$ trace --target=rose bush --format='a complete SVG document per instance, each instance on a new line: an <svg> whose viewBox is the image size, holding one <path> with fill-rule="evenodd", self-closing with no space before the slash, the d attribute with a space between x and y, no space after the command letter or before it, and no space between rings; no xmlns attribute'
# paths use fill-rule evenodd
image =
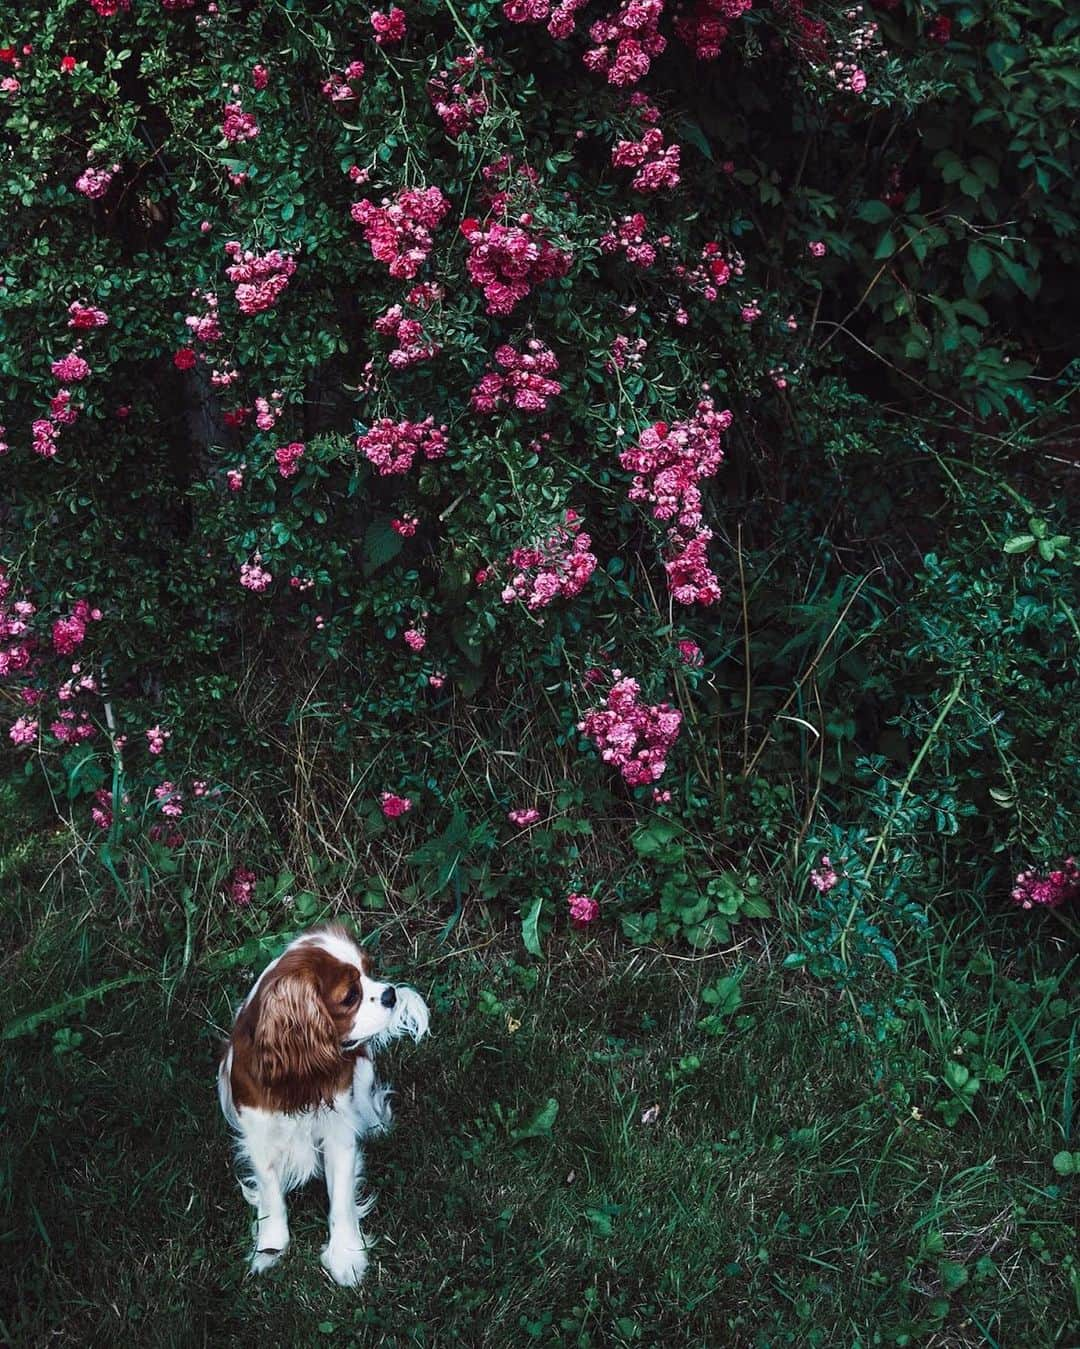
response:
<svg viewBox="0 0 1080 1349"><path fill-rule="evenodd" d="M159 858L262 817L274 850L305 857L350 823L378 872L377 841L389 815L416 849L400 883L480 891L591 888L601 854L655 810L680 819L706 867L758 865L761 776L798 781L788 805L845 819L863 809L867 761L902 780L940 701L937 664L958 670L936 624L978 627L979 576L1046 617L1035 667L1008 673L1009 736L993 732L990 664L968 672L970 715L925 806L1009 869L1055 864L1071 846L1064 815L1031 816L1020 778L1078 629L1069 548L1014 560L1000 550L1019 511L1054 517L1062 472L1028 448L1055 427L1075 373L1068 370L1077 205L1070 136L1080 96L1068 57L1076 26L1054 3L819 7L745 0L419 3L367 14L344 0L74 0L62 8L29 0L0 33L0 120L6 211L0 363L0 671L9 765L109 857L153 832ZM499 855L524 777L543 787L553 820ZM778 713L809 725L829 756L774 739ZM957 603L949 615L921 559L965 542L943 565ZM1074 743L1063 744L1032 790L1076 779ZM976 823L1007 765L1010 825ZM651 904L637 859L619 884L629 912ZM298 780L332 808L287 805ZM251 899L248 859L220 859Z"/></svg>

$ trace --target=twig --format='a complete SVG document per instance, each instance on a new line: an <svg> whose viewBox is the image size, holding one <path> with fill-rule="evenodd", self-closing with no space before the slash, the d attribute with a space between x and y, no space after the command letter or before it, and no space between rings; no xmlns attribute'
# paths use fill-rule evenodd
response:
<svg viewBox="0 0 1080 1349"><path fill-rule="evenodd" d="M865 584L883 568L876 567L861 578L851 596L844 606L835 623L816 653L808 667L774 717L774 722L785 712L794 700L802 686L814 673L819 663ZM770 725L748 766L744 769L744 777L752 771L771 737L772 729Z"/></svg>

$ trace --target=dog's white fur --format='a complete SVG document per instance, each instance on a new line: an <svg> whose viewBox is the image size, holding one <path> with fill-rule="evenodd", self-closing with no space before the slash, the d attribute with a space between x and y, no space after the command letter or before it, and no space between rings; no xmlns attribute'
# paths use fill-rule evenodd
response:
<svg viewBox="0 0 1080 1349"><path fill-rule="evenodd" d="M404 1034L417 1041L428 1031L429 1011L422 997L410 988L395 985L396 1003L392 1009L384 1009L378 999L387 986L363 976L359 1009L343 1048L364 1044L365 1055L357 1058L351 1083L327 1105L292 1113L234 1104L231 1083L233 1048L228 1049L218 1069L218 1093L222 1112L235 1133L243 1196L256 1209L255 1248L249 1267L255 1273L269 1269L280 1260L290 1242L285 1195L321 1172L325 1176L329 1200L329 1239L321 1254L321 1263L335 1282L346 1287L358 1285L367 1267L369 1242L359 1225L375 1201L357 1199L363 1176L363 1156L359 1143L365 1136L387 1129L391 1122L390 1089L376 1079L373 1053ZM345 964L361 967L360 952L348 938L336 932L321 932L296 939L287 952L304 942L315 943ZM279 963L275 959L257 980L238 1012L249 1003L265 976Z"/></svg>

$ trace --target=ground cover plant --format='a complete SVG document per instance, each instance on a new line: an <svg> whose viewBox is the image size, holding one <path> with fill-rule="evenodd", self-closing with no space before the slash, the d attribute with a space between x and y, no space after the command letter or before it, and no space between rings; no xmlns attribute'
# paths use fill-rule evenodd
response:
<svg viewBox="0 0 1080 1349"><path fill-rule="evenodd" d="M360 1342L1069 1344L1077 1339L1076 977L1080 642L1075 497L1076 16L1057 2L855 5L420 0L380 10L338 0L33 0L0 7L1 274L0 279L0 907L4 920L3 1336L14 1342L207 1342L351 1335ZM360 1299L329 1291L299 1258L260 1286L240 1282L244 1221L210 1091L214 1046L250 976L294 931L332 915L348 916L402 978L432 992L439 1038L393 1065L404 1092L401 1132L373 1149L384 1250Z"/></svg>

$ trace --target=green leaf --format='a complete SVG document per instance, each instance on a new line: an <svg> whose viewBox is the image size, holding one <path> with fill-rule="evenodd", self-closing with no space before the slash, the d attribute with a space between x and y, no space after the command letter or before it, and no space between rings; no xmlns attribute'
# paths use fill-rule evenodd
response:
<svg viewBox="0 0 1080 1349"><path fill-rule="evenodd" d="M546 1103L536 1114L528 1124L511 1132L511 1137L515 1142L533 1138L549 1138L559 1110L559 1101L554 1098L549 1098Z"/></svg>
<svg viewBox="0 0 1080 1349"><path fill-rule="evenodd" d="M1011 537L1003 544L1003 551L1007 554L1017 554L1028 550L1037 542L1032 534L1020 534Z"/></svg>
<svg viewBox="0 0 1080 1349"><path fill-rule="evenodd" d="M742 1003L741 985L742 974L721 977L711 986L702 990L702 1001L711 1007L714 1016L729 1016L735 1012Z"/></svg>
<svg viewBox="0 0 1080 1349"><path fill-rule="evenodd" d="M954 1091L961 1092L970 1079L970 1072L964 1065L954 1061L949 1061L946 1066L944 1075L946 1082Z"/></svg>
<svg viewBox="0 0 1080 1349"><path fill-rule="evenodd" d="M693 145L711 162L714 158L712 148L704 133L698 124L688 119L683 119L679 124L680 137Z"/></svg>
<svg viewBox="0 0 1080 1349"><path fill-rule="evenodd" d="M362 567L365 577L369 577L399 554L403 546L403 538L393 530L389 518L383 517L372 522L365 532L362 554Z"/></svg>
<svg viewBox="0 0 1080 1349"><path fill-rule="evenodd" d="M968 1272L962 1263L949 1260L942 1260L938 1266L938 1272L945 1292L950 1295L966 1284L968 1280Z"/></svg>
<svg viewBox="0 0 1080 1349"><path fill-rule="evenodd" d="M674 842L681 831L677 825L665 820L657 820L639 828L632 836L632 845L639 856L650 858L660 857L667 862L675 862L681 859L685 850L682 845Z"/></svg>
<svg viewBox="0 0 1080 1349"><path fill-rule="evenodd" d="M1080 1173L1080 1152L1071 1152L1064 1150L1054 1156L1052 1163L1054 1170L1060 1175L1065 1176Z"/></svg>
<svg viewBox="0 0 1080 1349"><path fill-rule="evenodd" d="M772 916L772 910L768 900L759 895L749 894L742 900L741 911L742 916L753 918L766 918Z"/></svg>
<svg viewBox="0 0 1080 1349"><path fill-rule="evenodd" d="M892 218L894 211L882 200L873 200L862 203L855 212L857 218L871 224L880 224Z"/></svg>
<svg viewBox="0 0 1080 1349"><path fill-rule="evenodd" d="M88 989L68 995L56 1003L14 1019L3 1028L0 1039L7 1040L18 1038L37 1029L43 1023L81 1013L89 1001L100 998L109 992L135 984L143 983L156 976L152 973L133 972L98 984Z"/></svg>
<svg viewBox="0 0 1080 1349"><path fill-rule="evenodd" d="M608 1204L601 1207L591 1207L584 1210L591 1226L598 1235L607 1236L613 1235L614 1229L612 1220L621 1210L621 1205Z"/></svg>
<svg viewBox="0 0 1080 1349"><path fill-rule="evenodd" d="M977 285L981 285L989 276L993 268L994 256L986 246L980 243L974 243L969 246L967 256L967 262L973 274Z"/></svg>
<svg viewBox="0 0 1080 1349"><path fill-rule="evenodd" d="M538 928L540 914L543 903L543 896L538 894L522 915L522 937L526 950L536 957L542 957L542 949L540 944Z"/></svg>

